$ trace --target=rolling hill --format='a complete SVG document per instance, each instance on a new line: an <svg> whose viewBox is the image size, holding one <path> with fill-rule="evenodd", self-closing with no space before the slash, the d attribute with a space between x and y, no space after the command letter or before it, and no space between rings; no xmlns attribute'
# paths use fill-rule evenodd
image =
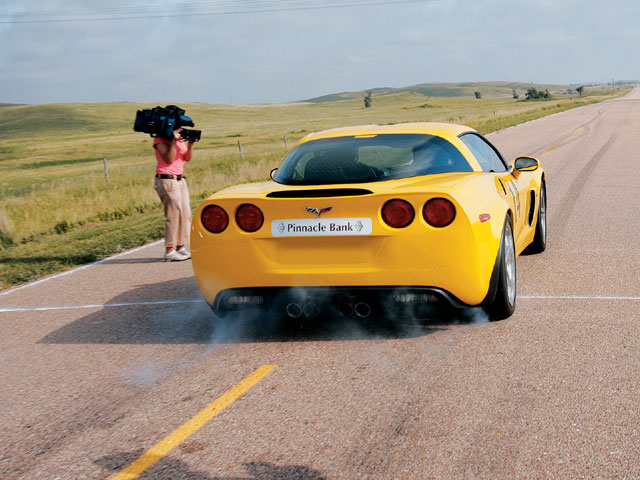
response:
<svg viewBox="0 0 640 480"><path fill-rule="evenodd" d="M570 85L550 84L539 84L516 82L464 82L462 83L424 83L400 88L384 87L369 89L374 96L387 95L408 92L434 97L474 97L474 92L479 91L483 98L511 98L514 90L522 96L528 88L533 87L540 89L548 89L552 92L559 90L566 90ZM309 99L304 101L314 103L331 102L336 101L360 98L364 96L366 89L361 91L345 92L330 94Z"/></svg>

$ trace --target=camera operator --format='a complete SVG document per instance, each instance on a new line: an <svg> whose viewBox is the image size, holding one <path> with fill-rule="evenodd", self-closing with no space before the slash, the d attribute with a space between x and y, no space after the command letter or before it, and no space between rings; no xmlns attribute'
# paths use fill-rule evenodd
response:
<svg viewBox="0 0 640 480"><path fill-rule="evenodd" d="M153 143L157 164L154 186L163 204L166 219L165 226L165 248L164 261L183 261L188 259L192 256L186 247L188 242L191 219L191 212L188 189L186 179L183 174L185 162L191 161L194 140L190 138L188 142L179 135L183 128L179 128L173 131L172 137L168 139L156 136Z"/></svg>

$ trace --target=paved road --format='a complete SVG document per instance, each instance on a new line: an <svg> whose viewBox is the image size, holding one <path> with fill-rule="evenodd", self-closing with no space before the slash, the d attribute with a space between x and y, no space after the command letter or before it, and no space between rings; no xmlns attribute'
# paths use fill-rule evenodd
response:
<svg viewBox="0 0 640 480"><path fill-rule="evenodd" d="M154 244L89 267L0 295L0 478L110 478L178 428L188 437L155 457L139 478L231 479L640 478L640 240L640 174L640 89L626 97L565 112L489 136L510 159L521 153L538 156L547 171L550 239L546 253L518 259L518 307L512 319L495 323L428 325L404 325L396 335L352 323L308 331L213 329L207 307L200 302L189 263L161 264L161 245ZM264 364L277 366L223 410L216 401ZM208 407L214 418L195 425L188 421Z"/></svg>

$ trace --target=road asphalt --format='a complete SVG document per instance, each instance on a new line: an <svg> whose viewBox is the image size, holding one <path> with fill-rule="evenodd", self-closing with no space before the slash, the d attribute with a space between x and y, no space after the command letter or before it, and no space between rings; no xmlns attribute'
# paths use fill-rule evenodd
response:
<svg viewBox="0 0 640 480"><path fill-rule="evenodd" d="M254 324L227 327L215 324L194 283L190 262L163 263L161 243L156 243L62 275L0 293L0 479L100 479L114 476L179 428L189 428L188 434L151 462L137 478L220 480L261 479L627 479L640 478L640 241L640 174L640 88L625 97L566 111L487 136L512 161L517 155L533 155L540 160L547 174L549 242L545 254L518 257L518 301L515 314L508 320L491 323L469 316L466 322L415 323L399 318L396 332L354 322L329 324L311 328L259 328ZM276 366L244 393L197 427L187 423L262 366Z"/></svg>

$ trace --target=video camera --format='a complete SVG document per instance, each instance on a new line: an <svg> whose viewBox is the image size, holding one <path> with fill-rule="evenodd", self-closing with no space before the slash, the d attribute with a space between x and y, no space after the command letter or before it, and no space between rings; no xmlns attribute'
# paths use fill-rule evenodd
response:
<svg viewBox="0 0 640 480"><path fill-rule="evenodd" d="M193 120L189 117L185 115L185 110L173 105L168 105L165 107L158 106L152 109L145 109L137 111L136 117L133 129L136 131L150 134L151 137L159 136L167 139L171 139L175 130L182 128L180 135L187 140L199 141L201 136L201 131L184 129L183 126L194 126Z"/></svg>

